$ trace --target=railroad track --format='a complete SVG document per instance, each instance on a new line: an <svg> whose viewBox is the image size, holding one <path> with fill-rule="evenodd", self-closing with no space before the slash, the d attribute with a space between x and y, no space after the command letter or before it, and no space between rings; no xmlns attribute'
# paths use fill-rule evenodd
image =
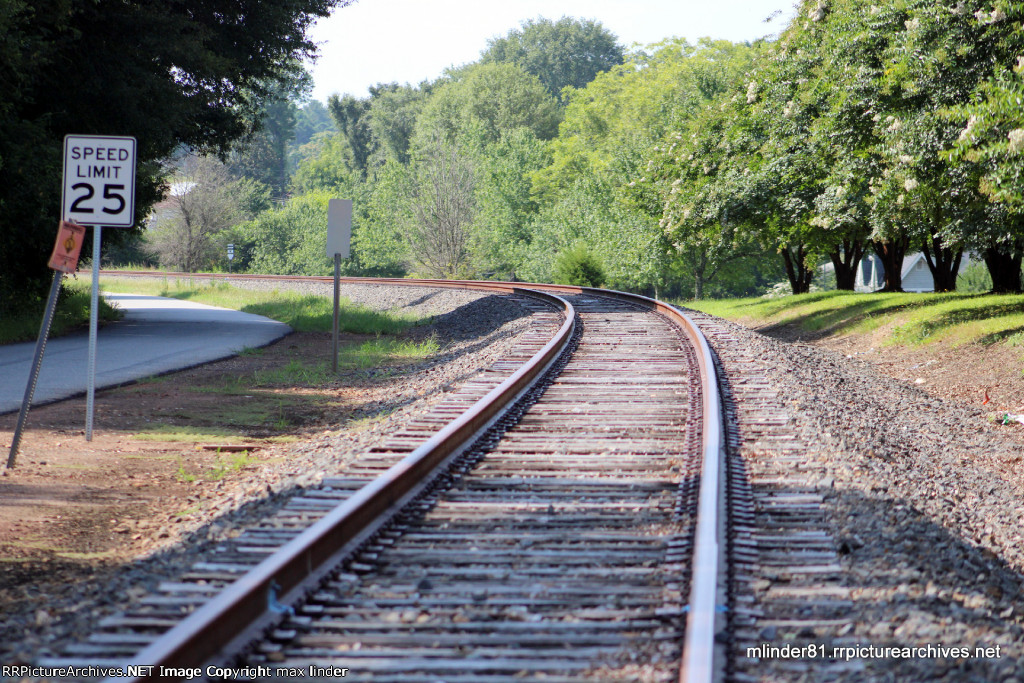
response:
<svg viewBox="0 0 1024 683"><path fill-rule="evenodd" d="M352 680L451 681L680 680L715 680L726 668L714 635L727 627L719 612L729 592L720 558L728 525L719 511L726 497L718 397L710 353L699 332L675 309L641 297L568 287L545 287L546 293L506 283L472 283L528 300L539 326L513 357L498 363L485 379L463 387L428 415L323 484L292 499L279 513L221 546L210 557L63 653L39 663L48 666L136 667L110 680L179 680L210 665L267 678L300 671L306 680L334 678L343 670ZM463 283L406 280L389 283L465 287Z"/></svg>

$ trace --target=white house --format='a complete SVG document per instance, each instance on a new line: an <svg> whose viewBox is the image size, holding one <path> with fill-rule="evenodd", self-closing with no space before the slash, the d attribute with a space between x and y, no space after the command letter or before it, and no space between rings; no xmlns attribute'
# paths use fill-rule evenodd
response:
<svg viewBox="0 0 1024 683"><path fill-rule="evenodd" d="M905 292L929 292L934 291L932 276L923 252L908 254L904 259L902 269L902 287ZM855 290L865 292L880 290L884 285L884 268L880 259L874 254L864 255L859 265L855 285ZM959 272L963 271L971 262L969 254L965 253L961 260Z"/></svg>

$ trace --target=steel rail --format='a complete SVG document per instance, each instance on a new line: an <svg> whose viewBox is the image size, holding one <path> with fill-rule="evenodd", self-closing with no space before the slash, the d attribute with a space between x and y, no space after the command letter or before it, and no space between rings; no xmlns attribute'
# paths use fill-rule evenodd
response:
<svg viewBox="0 0 1024 683"><path fill-rule="evenodd" d="M560 307L566 319L554 336L533 357L470 408L371 483L362 488L325 516L134 656L125 667L150 668L148 675L112 677L106 681L175 680L157 675L161 667L188 668L200 667L246 638L246 634L258 632L268 626L304 594L310 585L329 571L330 566L365 540L369 531L377 528L426 487L425 479L439 471L503 414L504 409L535 384L568 345L575 329L575 309L565 300L547 293L506 286L493 288L546 299Z"/></svg>
<svg viewBox="0 0 1024 683"><path fill-rule="evenodd" d="M540 291L561 294L582 294L612 298L637 304L661 314L678 325L695 349L701 377L702 414L702 460L688 610L679 680L683 683L711 683L722 679L724 672L725 646L715 637L724 630L725 578L725 436L718 380L712 352L706 339L692 319L676 307L658 300L631 293L565 285L492 281L458 281L430 279L372 278L342 277L341 281L346 283L474 289L490 291ZM333 281L330 276L279 276L275 275L159 273L163 277L226 279L304 280ZM134 658L133 663L151 663L162 638ZM419 449L391 469L402 472L412 466L404 464L415 457ZM108 275L155 275L151 272L116 271ZM356 506L360 492L338 509ZM188 621L206 611L210 603L173 630L185 627ZM255 590L266 591L268 584L263 581ZM283 549L287 549L299 542L303 534ZM326 519L306 532L327 524ZM210 657L216 652L206 648ZM377 487L376 481L365 488ZM141 679L110 679L115 680L145 680Z"/></svg>

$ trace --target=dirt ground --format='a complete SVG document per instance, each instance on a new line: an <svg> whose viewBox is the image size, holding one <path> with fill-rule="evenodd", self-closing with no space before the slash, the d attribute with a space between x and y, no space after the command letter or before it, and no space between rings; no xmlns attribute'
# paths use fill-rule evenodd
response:
<svg viewBox="0 0 1024 683"><path fill-rule="evenodd" d="M826 332L810 334L793 325L756 328L764 334L784 341L811 345L875 364L880 373L917 386L936 397L984 407L993 419L1009 414L1024 414L1024 348L1000 344L984 346L974 344L955 346L947 344L935 344L919 347L895 347L884 344L890 332L883 326L871 334L831 335Z"/></svg>
<svg viewBox="0 0 1024 683"><path fill-rule="evenodd" d="M290 447L321 434L354 425L379 412L389 402L393 370L353 370L325 383L302 359L329 358L329 334L295 334L254 353L97 394L95 433L91 443L84 440L85 399L74 399L32 409L15 469L0 469L0 612L34 601L59 585L97 576L173 542L181 530L220 505L224 498L266 481L253 475L280 462ZM885 348L875 336L807 339L805 334L798 343L809 343L876 364L880 372L946 399L980 405L987 394L992 420L1008 412L1024 414L1024 350L1004 346L912 349ZM0 416L0 452L7 456L17 415ZM762 330L771 336L797 342L798 333L786 327ZM50 616L41 609L36 621Z"/></svg>
<svg viewBox="0 0 1024 683"><path fill-rule="evenodd" d="M324 383L323 367L329 363L331 340L329 333L295 333L270 346L245 355L115 389L97 392L93 441L85 441L85 397L31 408L14 469L0 468L0 611L48 590L46 584L60 584L118 566L173 541L181 531L219 506L221 500L251 488L255 472L281 462L289 448L317 435L357 425L379 413L392 394L389 385L402 374L401 368L352 369ZM0 416L0 448L6 461L17 419L17 413ZM358 335L342 335L342 344L363 341Z"/></svg>

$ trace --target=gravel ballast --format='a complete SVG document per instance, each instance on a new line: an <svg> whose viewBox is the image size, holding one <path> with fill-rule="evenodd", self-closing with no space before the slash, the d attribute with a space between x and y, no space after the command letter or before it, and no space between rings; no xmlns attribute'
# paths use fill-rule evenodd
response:
<svg viewBox="0 0 1024 683"><path fill-rule="evenodd" d="M27 593L25 599L5 612L0 636L0 660L5 664L27 664L42 657L58 655L67 644L82 641L99 620L122 611L128 603L142 597L161 581L179 575L219 541L239 534L241 530L280 508L291 495L317 484L323 477L343 472L346 464L426 412L449 393L509 353L525 333L538 331L531 312L518 304L517 297L443 288L399 287L357 285L346 288L342 295L376 310L408 311L431 321L410 331L413 337L434 337L442 348L439 353L396 376L393 381L370 397L368 413L352 428L325 432L310 440L279 447L282 456L236 480L199 485L187 502L202 510L183 523L172 514L161 527L154 527L149 550L123 569L99 569L95 581L83 581L81 568L75 568L74 579L62 585L49 575L45 588ZM322 295L332 292L329 283L273 283L273 289L292 289ZM260 288L267 283L257 280L246 282Z"/></svg>
<svg viewBox="0 0 1024 683"><path fill-rule="evenodd" d="M802 344L784 344L732 323L694 312L689 315L710 330L726 330L733 342L710 336L730 382L740 385L763 378L778 391L778 414L790 418L784 432L794 435L805 450L808 469L823 469L824 510L843 568L841 581L852 601L841 617L847 623L823 638L817 634L768 629L762 635L774 645L843 645L863 648L841 667L834 662L773 660L742 667L748 675L763 680L821 680L825 677L861 681L1024 681L1021 589L1024 584L1024 476L1021 465L1024 444L1017 430L992 423L981 409L933 397L919 387L882 376L870 363ZM739 448L751 471L763 469L774 453L744 444ZM938 648L968 648L969 657L936 654ZM889 647L888 656L876 656L879 648ZM763 620L771 620L769 604ZM790 477L804 477L793 468Z"/></svg>

